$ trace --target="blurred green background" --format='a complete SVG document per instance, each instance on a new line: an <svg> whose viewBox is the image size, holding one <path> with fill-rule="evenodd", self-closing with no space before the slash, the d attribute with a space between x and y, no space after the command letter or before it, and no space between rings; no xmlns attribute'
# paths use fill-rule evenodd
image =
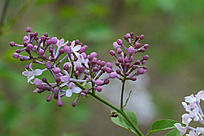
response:
<svg viewBox="0 0 204 136"><path fill-rule="evenodd" d="M151 56L148 65L149 69L148 73L151 82L148 87L158 111L156 119L169 118L177 120L181 120L181 115L184 111L181 102L184 96L197 92L203 88L204 80L204 63L203 59L204 53L204 0L198 0L116 0L32 0L10 0L8 6L2 25L0 27L0 126L0 136L66 136L113 136L117 135L121 136L133 134L112 124L108 116L110 111L104 105L89 98L80 100L76 108L72 108L71 103L73 100L66 99L62 108L57 107L55 100L49 103L45 102L46 94L33 94L32 91L35 87L26 83L26 78L20 74L24 70L24 66L12 58L12 54L15 50L8 45L10 41L22 42L26 26L31 26L32 30L41 33L48 32L50 36L55 36L69 40L79 39L84 43L89 45L89 51L98 51L100 57L108 61L112 61L108 54L108 50L112 48L112 42L121 37L126 33L132 31L138 34L144 33L145 37L144 42L150 44L150 48L147 53ZM152 127L150 123L139 127L145 132ZM2 14L5 0L0 0L0 11Z"/></svg>

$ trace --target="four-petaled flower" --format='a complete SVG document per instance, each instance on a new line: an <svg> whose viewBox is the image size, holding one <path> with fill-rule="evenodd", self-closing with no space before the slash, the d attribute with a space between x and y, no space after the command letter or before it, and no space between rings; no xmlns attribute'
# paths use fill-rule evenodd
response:
<svg viewBox="0 0 204 136"><path fill-rule="evenodd" d="M23 75L27 77L28 81L27 80L28 84L32 79L34 79L35 76L39 76L40 75L45 71L48 69L42 69L44 70L38 69L37 69L29 71L26 69L26 71L22 72Z"/></svg>
<svg viewBox="0 0 204 136"><path fill-rule="evenodd" d="M77 88L73 82L70 82L67 87L69 88L66 90L66 95L67 97L71 97L72 95L72 93L77 93L77 94L81 92L82 91L78 86Z"/></svg>
<svg viewBox="0 0 204 136"><path fill-rule="evenodd" d="M63 83L59 86L61 87L65 87L64 86L68 85L69 81L70 81L70 77L69 73L65 70L64 71L65 75L60 77L61 81L65 83Z"/></svg>
<svg viewBox="0 0 204 136"><path fill-rule="evenodd" d="M70 46L73 53L78 57L80 54L77 52L80 51L81 45L76 45L75 47L75 41L72 41Z"/></svg>

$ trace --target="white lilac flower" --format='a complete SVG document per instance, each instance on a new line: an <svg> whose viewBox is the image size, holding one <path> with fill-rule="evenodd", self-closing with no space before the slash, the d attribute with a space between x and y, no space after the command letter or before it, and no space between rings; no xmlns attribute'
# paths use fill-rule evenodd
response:
<svg viewBox="0 0 204 136"><path fill-rule="evenodd" d="M199 136L199 134L192 130L188 132L190 133L188 134L185 135L187 136Z"/></svg>
<svg viewBox="0 0 204 136"><path fill-rule="evenodd" d="M180 123L175 123L177 124L174 124L176 128L180 131L181 135L184 135L186 133L187 129L187 128L182 126Z"/></svg>
<svg viewBox="0 0 204 136"><path fill-rule="evenodd" d="M72 41L71 45L70 46L73 53L78 57L80 54L77 52L80 51L81 45L76 45L75 47L75 41Z"/></svg>
<svg viewBox="0 0 204 136"><path fill-rule="evenodd" d="M77 66L83 67L82 66L84 65L81 64L83 64L88 68L89 67L88 64L88 58L86 58L82 55L80 54L79 53L77 57L78 59L77 60L73 62L74 64L74 68L75 70ZM64 65L64 66L67 65L70 67L72 67L72 64L71 62L66 62Z"/></svg>
<svg viewBox="0 0 204 136"><path fill-rule="evenodd" d="M58 48L57 47L57 51L55 55L55 58L58 56L60 48L67 44L68 44L68 40L65 44L64 41L64 39L59 39L61 40L57 40L57 44L56 44Z"/></svg>
<svg viewBox="0 0 204 136"><path fill-rule="evenodd" d="M189 96L185 97L185 102L182 102L182 106L183 105L185 109L188 113L183 114L182 117L182 122L184 125L183 127L180 123L176 123L175 126L180 132L183 136L185 134L187 130L189 130L189 134L186 134L186 136L199 136L204 135L204 127L199 127L195 128L190 126L190 123L193 121L198 122L202 124L203 124L204 120L203 119L204 115L200 105L201 100L204 100L204 92L203 90L199 92L194 96L193 94Z"/></svg>
<svg viewBox="0 0 204 136"><path fill-rule="evenodd" d="M26 69L26 71L22 72L23 75L27 77L28 81L27 80L28 84L33 78L34 80L35 76L39 76L40 75L45 71L48 69L42 69L44 70L38 69L37 69L29 71Z"/></svg>
<svg viewBox="0 0 204 136"><path fill-rule="evenodd" d="M189 114L183 114L182 117L182 123L186 125L188 125L192 120Z"/></svg>
<svg viewBox="0 0 204 136"><path fill-rule="evenodd" d="M78 59L79 60L75 61L75 66L82 66L83 63L88 69L88 58L86 58L82 55L80 54L78 55Z"/></svg>
<svg viewBox="0 0 204 136"><path fill-rule="evenodd" d="M73 82L70 82L68 86L67 85L68 89L66 91L66 95L67 97L71 97L72 95L72 93L77 93L77 94L81 92L82 91L78 86L77 88Z"/></svg>
<svg viewBox="0 0 204 136"><path fill-rule="evenodd" d="M65 75L60 77L62 82L65 82L61 84L60 87L62 87L66 86L69 82L70 81L70 77L69 73L65 70L64 71Z"/></svg>

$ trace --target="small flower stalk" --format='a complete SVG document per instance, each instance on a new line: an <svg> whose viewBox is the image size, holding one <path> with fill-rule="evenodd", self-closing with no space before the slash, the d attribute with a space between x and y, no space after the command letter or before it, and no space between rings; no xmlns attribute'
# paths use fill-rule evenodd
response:
<svg viewBox="0 0 204 136"><path fill-rule="evenodd" d="M98 59L98 56L96 52L93 52L87 55L85 52L89 46L83 44L78 40L70 41L66 41L63 39L59 39L56 37L49 37L48 33L45 33L41 36L39 36L38 32L32 32L30 27L27 27L26 30L27 34L23 40L23 44L18 44L12 41L10 43L10 47L17 47L16 52L12 54L14 58L19 60L28 62L25 67L25 71L21 73L27 77L27 82L36 85L36 89L32 92L37 93L49 92L46 101L48 102L52 100L53 98L57 100L57 105L61 107L63 105L62 98L63 96L70 97L76 94L75 99L71 105L75 107L80 97L83 97L90 93L95 94L96 91L101 92L104 85L108 85L111 79L121 79L122 77L126 77L126 80L131 80L135 81L137 76L146 73L147 67L143 65L149 57L147 54L142 59L138 60L134 60L134 54L145 52L149 45L144 43L143 47L140 42L144 37L143 35L134 37L134 33L129 33L124 36L124 39L128 42L128 46L125 46L122 40L120 39L113 43L114 50L110 50L110 54L116 58L116 62L115 63L118 68L117 70L113 70L111 63ZM42 76L47 72L50 76L48 77Z"/></svg>
<svg viewBox="0 0 204 136"><path fill-rule="evenodd" d="M201 101L204 101L204 91L202 90L199 92L194 96L193 94L189 96L185 97L185 102L182 102L182 104L184 107L187 113L183 114L182 117L182 123L184 124L178 123L176 123L175 126L180 132L182 136L183 135L186 134L186 136L203 136L204 134L204 127L194 127L190 126L190 123L194 121L194 122L198 122L196 123L202 125L204 124L204 119L203 121L204 115L202 109L200 105Z"/></svg>

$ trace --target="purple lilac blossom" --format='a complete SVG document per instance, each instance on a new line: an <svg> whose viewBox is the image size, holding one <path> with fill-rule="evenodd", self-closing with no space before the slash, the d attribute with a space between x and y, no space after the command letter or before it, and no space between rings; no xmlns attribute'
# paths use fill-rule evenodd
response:
<svg viewBox="0 0 204 136"><path fill-rule="evenodd" d="M56 37L49 37L48 32L41 36L39 36L37 32L32 33L31 28L27 26L26 30L27 34L24 38L23 45L11 41L9 46L18 48L13 55L14 58L19 60L28 62L25 67L25 71L21 73L27 77L27 82L36 85L36 89L32 92L36 92L40 93L44 92L48 92L48 95L46 99L47 102L51 101L53 98L57 100L57 104L61 107L63 103L61 99L63 96L70 97L74 94L77 94L76 98L72 104L74 106L76 106L76 103L79 97L84 97L90 92L94 93L95 91L102 92L102 86L109 84L109 78L117 78L116 72L113 72L112 65L110 62L106 62L98 59L97 57L97 53L93 52L88 55L85 52L88 46L81 43L77 40L71 41L66 41L62 38L61 40ZM90 86L85 90L81 89L77 84L81 86ZM52 76L48 77L43 77L44 72L48 73Z"/></svg>

